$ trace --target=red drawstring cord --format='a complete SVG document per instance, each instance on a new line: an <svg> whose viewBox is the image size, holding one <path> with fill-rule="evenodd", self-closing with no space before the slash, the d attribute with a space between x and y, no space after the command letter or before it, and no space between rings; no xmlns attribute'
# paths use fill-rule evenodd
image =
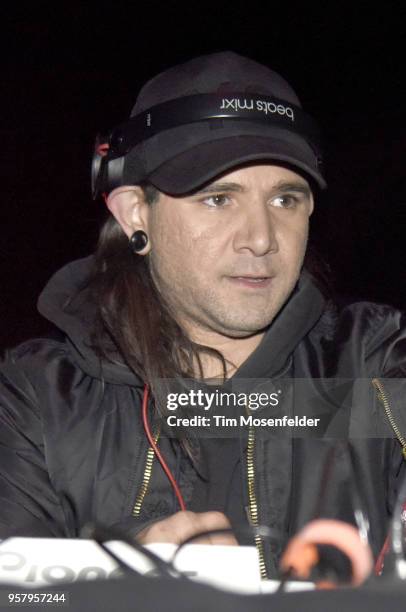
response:
<svg viewBox="0 0 406 612"><path fill-rule="evenodd" d="M387 553L389 549L390 543L390 536L388 535L380 552L376 561L374 571L375 575L376 575L380 576L382 573L384 564L385 556Z"/></svg>
<svg viewBox="0 0 406 612"><path fill-rule="evenodd" d="M144 388L142 410L143 423L147 438L150 444L174 490L182 511L186 511L186 506L179 488L174 477L161 454L151 433L148 420L148 406L149 388L147 384L145 384Z"/></svg>
<svg viewBox="0 0 406 612"><path fill-rule="evenodd" d="M375 575L382 575L384 565L385 557L388 553L392 545L391 538L391 531L387 536L383 546L380 552L375 565ZM406 502L403 502L402 507L401 521L403 525L403 528L405 528L406 514Z"/></svg>

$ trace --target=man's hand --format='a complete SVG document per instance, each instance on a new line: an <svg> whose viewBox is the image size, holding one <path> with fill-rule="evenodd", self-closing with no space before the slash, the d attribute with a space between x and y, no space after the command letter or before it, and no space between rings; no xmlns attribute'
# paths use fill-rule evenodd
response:
<svg viewBox="0 0 406 612"><path fill-rule="evenodd" d="M165 542L180 544L185 540L199 533L212 530L230 528L230 522L224 514L215 511L199 513L187 511L180 511L170 517L157 522L147 527L137 535L137 541L142 544ZM195 542L200 544L233 545L238 544L233 534L224 533L200 538Z"/></svg>

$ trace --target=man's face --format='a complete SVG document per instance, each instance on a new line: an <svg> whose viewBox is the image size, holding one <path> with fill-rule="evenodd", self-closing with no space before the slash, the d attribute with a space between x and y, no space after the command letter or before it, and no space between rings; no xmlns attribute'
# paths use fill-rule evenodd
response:
<svg viewBox="0 0 406 612"><path fill-rule="evenodd" d="M299 277L307 242L309 217L313 208L313 198L307 181L295 172L276 166L265 164L242 167L223 175L208 186L188 197L173 197L163 194L150 210L147 229L151 246L149 261L152 275L159 290L172 309L175 317L194 339L202 339L208 332L234 338L250 336L266 328L287 300Z"/></svg>

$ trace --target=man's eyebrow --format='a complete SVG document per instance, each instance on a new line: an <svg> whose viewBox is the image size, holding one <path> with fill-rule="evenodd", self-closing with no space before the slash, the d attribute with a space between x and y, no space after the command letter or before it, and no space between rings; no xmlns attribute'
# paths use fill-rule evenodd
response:
<svg viewBox="0 0 406 612"><path fill-rule="evenodd" d="M193 195L197 195L207 193L214 193L221 192L225 191L230 192L234 191L243 193L247 191L245 187L238 183L228 182L216 182L212 183L193 193Z"/></svg>
<svg viewBox="0 0 406 612"><path fill-rule="evenodd" d="M199 195L208 193L231 192L247 193L248 189L239 183L229 182L214 182L193 193L193 195ZM271 186L270 193L278 192L287 193L285 192L293 191L300 192L310 198L312 193L310 187L305 183L301 181L290 181L282 180Z"/></svg>
<svg viewBox="0 0 406 612"><path fill-rule="evenodd" d="M293 191L300 192L304 194L309 197L313 194L308 184L300 181L280 181L274 185L271 190L272 192L276 191L277 192L286 192Z"/></svg>

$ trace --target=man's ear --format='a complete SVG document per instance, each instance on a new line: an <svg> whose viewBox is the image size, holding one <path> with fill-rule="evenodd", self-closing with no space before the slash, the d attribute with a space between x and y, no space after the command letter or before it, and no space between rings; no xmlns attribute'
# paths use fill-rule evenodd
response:
<svg viewBox="0 0 406 612"><path fill-rule="evenodd" d="M111 191L105 203L129 239L136 230L143 230L148 234L149 205L146 203L143 190L138 186L123 186Z"/></svg>

